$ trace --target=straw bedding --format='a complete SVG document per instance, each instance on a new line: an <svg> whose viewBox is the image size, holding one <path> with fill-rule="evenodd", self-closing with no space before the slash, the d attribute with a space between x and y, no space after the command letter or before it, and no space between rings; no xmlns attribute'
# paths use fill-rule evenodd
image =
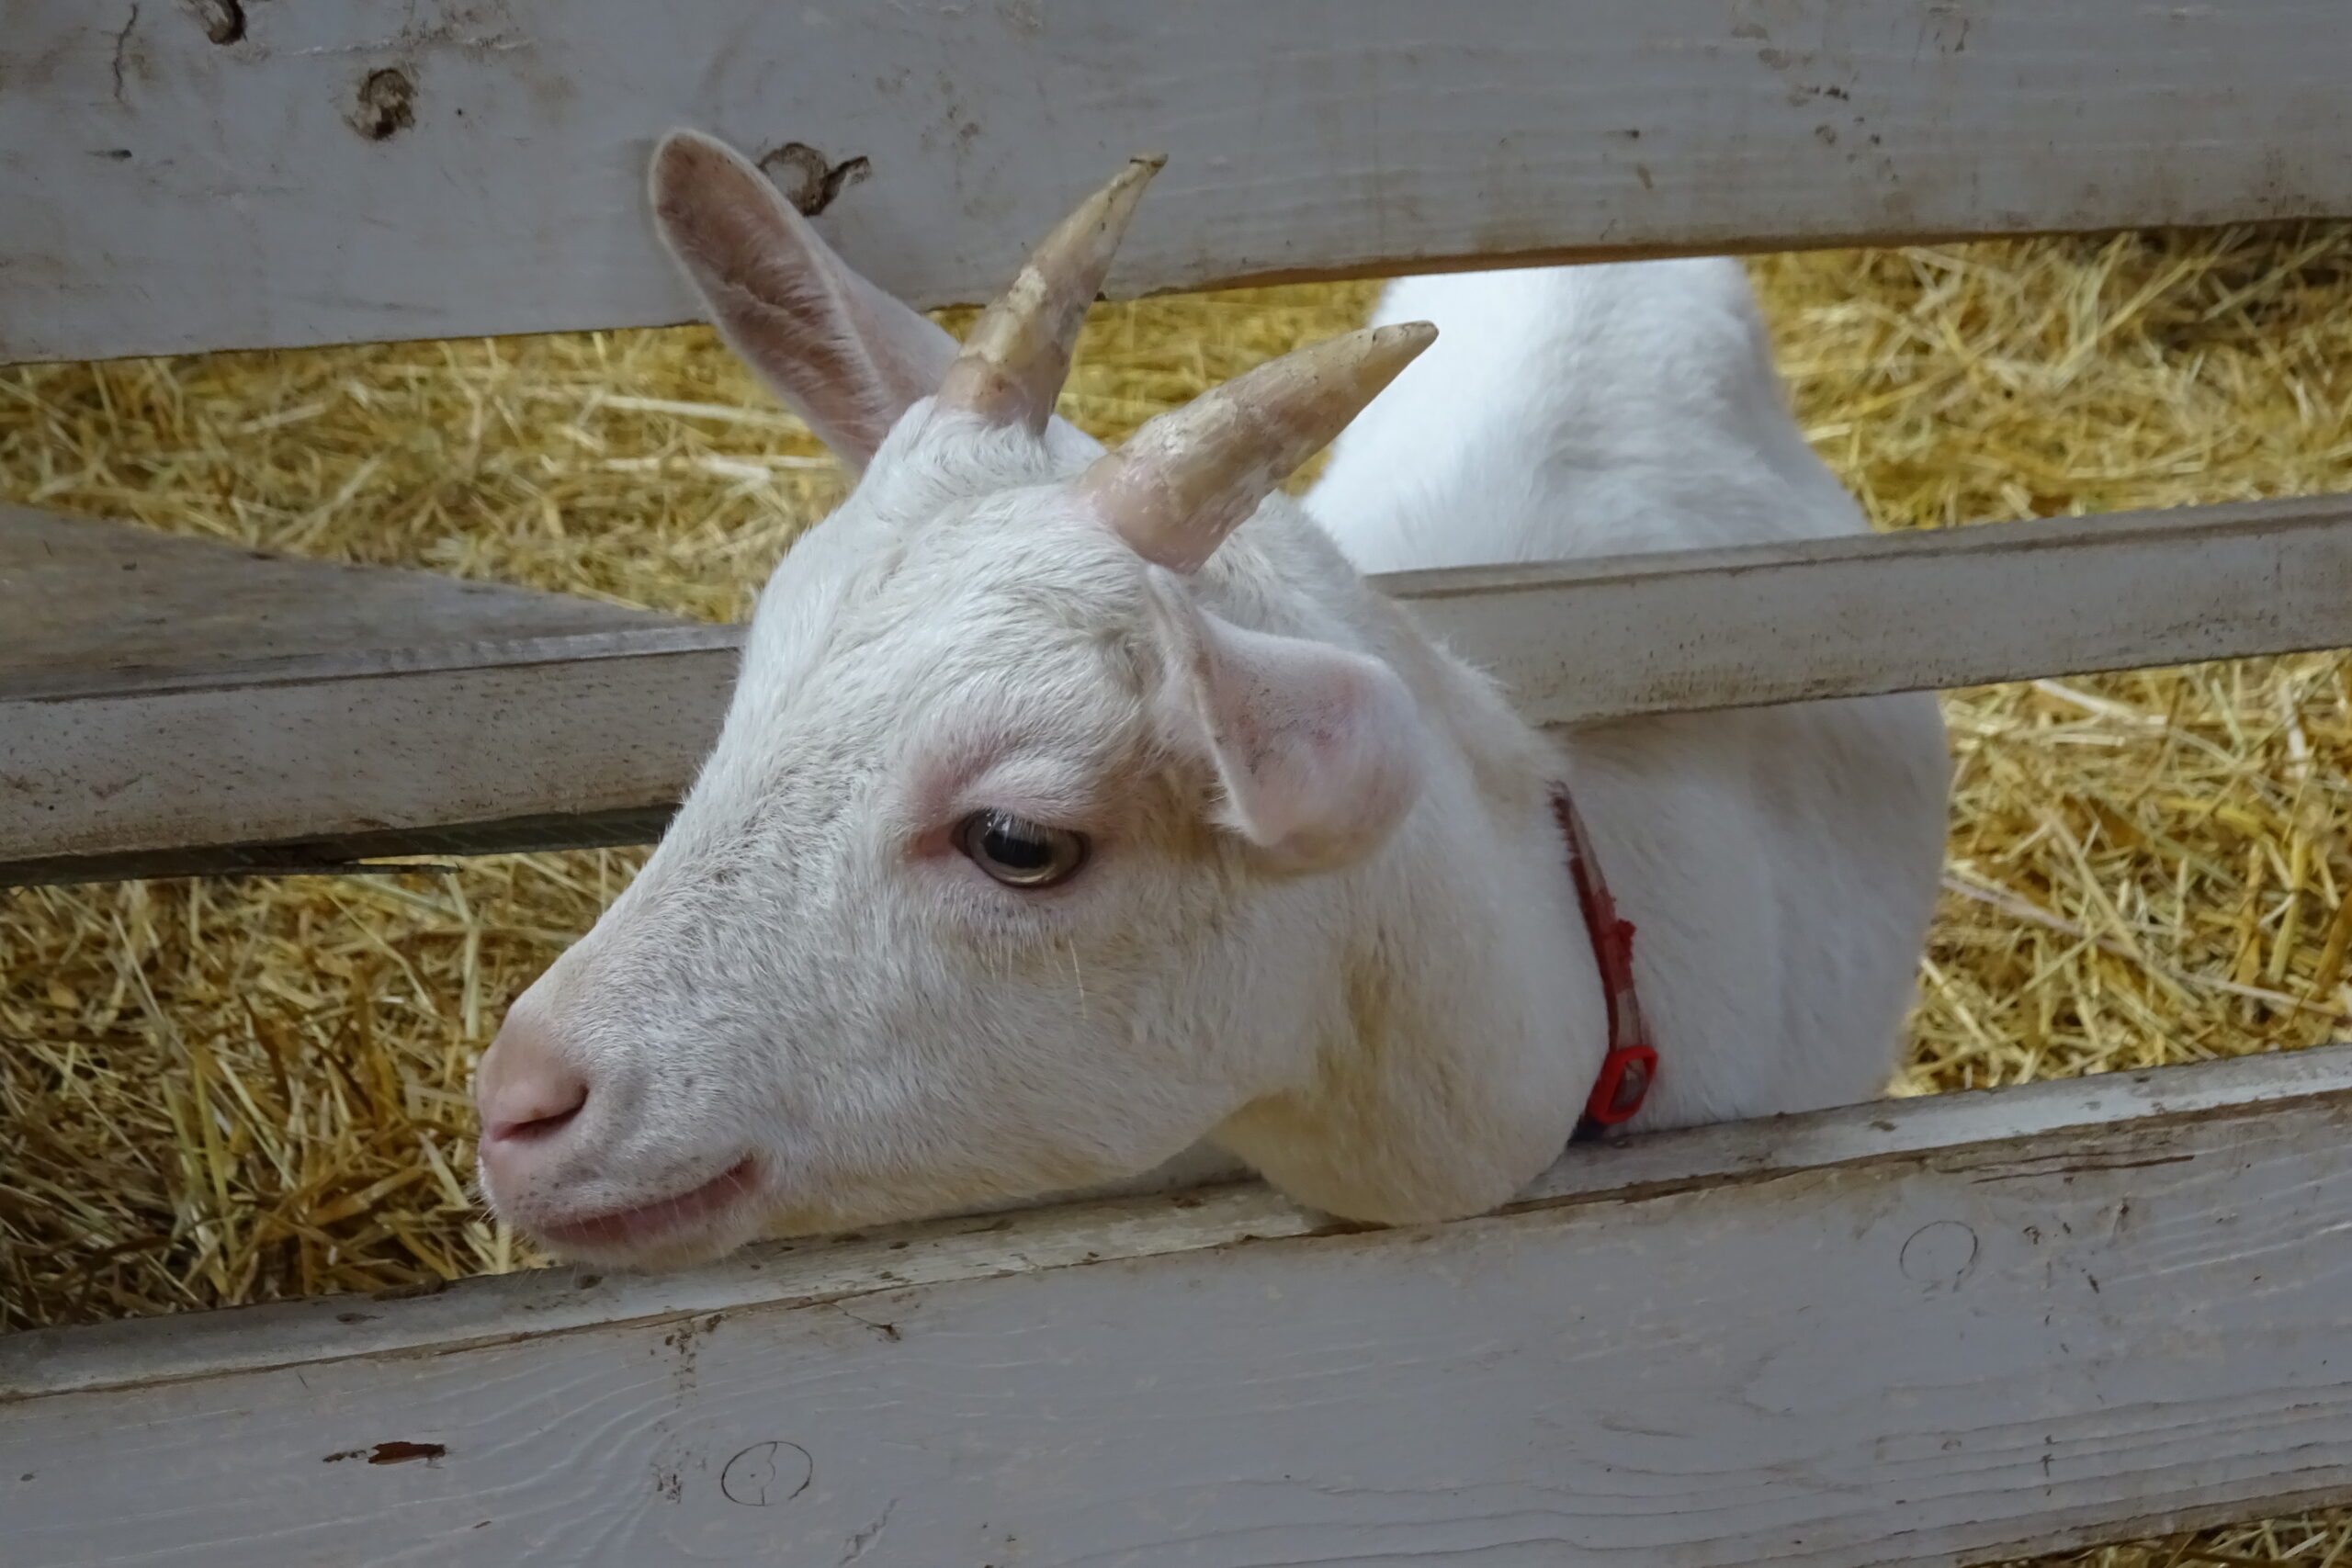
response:
<svg viewBox="0 0 2352 1568"><path fill-rule="evenodd" d="M627 879L639 856L610 852L506 857L363 878L158 883L0 892L0 1330L501 1271L531 1261L471 1201L468 1072L508 1001ZM701 329L0 370L0 498L296 552L502 579L710 618L736 616L792 536L842 493L838 471ZM2351 669L2330 655L1992 688L1947 698L1959 774L1948 882L1898 1090L1909 1094L2293 1047L2342 1036L2351 1007ZM2352 231L2313 228L1767 257L1753 265L1807 434L1884 527L1920 526L2352 488ZM1064 412L1106 438L1274 353L1359 322L1374 288L1349 284L1170 299L1096 311ZM2108 1551L2119 1566L2285 1560L2333 1568L2352 1527L2323 1517Z"/></svg>

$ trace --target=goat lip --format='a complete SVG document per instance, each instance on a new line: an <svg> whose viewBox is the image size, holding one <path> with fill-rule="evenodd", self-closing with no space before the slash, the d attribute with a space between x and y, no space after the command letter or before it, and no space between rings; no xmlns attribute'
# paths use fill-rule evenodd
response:
<svg viewBox="0 0 2352 1568"><path fill-rule="evenodd" d="M651 1202L589 1216L544 1221L532 1227L544 1239L560 1247L613 1247L662 1239L725 1211L761 1184L757 1156L747 1156L718 1175L689 1190Z"/></svg>

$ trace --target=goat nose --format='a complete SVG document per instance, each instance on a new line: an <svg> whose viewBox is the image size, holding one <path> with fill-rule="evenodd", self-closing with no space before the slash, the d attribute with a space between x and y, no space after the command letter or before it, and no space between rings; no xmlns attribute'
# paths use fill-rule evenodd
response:
<svg viewBox="0 0 2352 1568"><path fill-rule="evenodd" d="M589 1099L590 1086L585 1076L566 1061L556 1039L542 1022L518 1007L507 1018L477 1070L476 1099L482 1125L481 1152L489 1159L525 1145L547 1142L576 1119Z"/></svg>

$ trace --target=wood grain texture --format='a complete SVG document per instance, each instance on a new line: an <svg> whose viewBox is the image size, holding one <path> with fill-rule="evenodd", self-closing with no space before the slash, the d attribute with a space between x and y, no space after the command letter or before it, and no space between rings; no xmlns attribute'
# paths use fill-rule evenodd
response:
<svg viewBox="0 0 2352 1568"><path fill-rule="evenodd" d="M1511 1211L1444 1226L1367 1233L1322 1224L1251 1187L959 1222L752 1256L698 1275L609 1280L562 1272L458 1287L426 1300L317 1303L0 1340L0 1473L13 1563L361 1563L928 1562L1190 1565L1434 1561L1687 1564L1950 1562L2352 1497L2352 1333L2339 1304L2352 1276L2352 1050L1874 1106L1577 1150Z"/></svg>
<svg viewBox="0 0 2352 1568"><path fill-rule="evenodd" d="M2045 0L1611 0L1565 9L1540 0L1359 0L1340 17L1318 0L778 6L756 0L313 0L299 5L31 0L10 8L0 120L0 361L626 325L685 319L692 306L654 244L639 192L653 140L680 123L730 138L814 199L834 185L819 223L853 263L916 304L974 300L1002 286L1033 240L1129 154L1170 153L1111 281L1119 295L1248 278L1423 269L1471 258L1691 251L2352 213L2351 39L2333 0L2245 0L2228 6Z"/></svg>
<svg viewBox="0 0 2352 1568"><path fill-rule="evenodd" d="M420 657L338 656L173 684L140 694L0 700L0 855L35 881L53 859L229 846L233 866L262 847L360 839L376 853L467 847L447 842L443 828L526 818L586 818L660 824L713 739L737 662L732 627L688 627L416 650ZM551 847L564 836L550 825L537 847Z"/></svg>
<svg viewBox="0 0 2352 1568"><path fill-rule="evenodd" d="M676 810L673 803L504 817L483 820L326 833L297 838L78 854L36 856L23 861L0 861L0 887L198 876L230 878L323 874L374 874L417 869L416 856L452 857L645 845L658 841Z"/></svg>
<svg viewBox="0 0 2352 1568"><path fill-rule="evenodd" d="M573 816L583 844L657 828L713 740L734 673L739 627L655 626L514 642L445 644L76 677L73 694L0 692L0 881L332 864L356 854L557 846ZM2352 645L2352 501L2323 498L1547 565L1414 573L1381 580L1454 649L1496 672L1530 720L1553 727L1638 714L1755 705Z"/></svg>
<svg viewBox="0 0 2352 1568"><path fill-rule="evenodd" d="M0 694L17 697L118 689L164 668L190 671L332 655L685 625L673 618L580 598L429 573L298 559L125 525L0 504Z"/></svg>
<svg viewBox="0 0 2352 1568"><path fill-rule="evenodd" d="M1389 575L1381 586L1412 604L1424 625L1500 678L1521 713L1540 725L1565 725L1613 716L1787 702L2352 646L2352 497L2326 496L1564 563Z"/></svg>
<svg viewBox="0 0 2352 1568"><path fill-rule="evenodd" d="M1197 1192L1192 1200L1015 1205L1029 1211L748 1250L723 1263L680 1274L649 1277L552 1269L468 1280L426 1295L397 1291L390 1312L337 1296L0 1337L0 1403L43 1394L201 1378L366 1355L386 1355L620 1322L662 1320L780 1300L813 1301L891 1288L1063 1267L1088 1259L1132 1259L1327 1231L1326 1222L1253 1182ZM2072 1135L2126 1122L2143 1127L2352 1090L2352 1046L2333 1046L2179 1068L2045 1082L1711 1126L1570 1151L1521 1197L1529 1205L1620 1201L1946 1152L1980 1142Z"/></svg>

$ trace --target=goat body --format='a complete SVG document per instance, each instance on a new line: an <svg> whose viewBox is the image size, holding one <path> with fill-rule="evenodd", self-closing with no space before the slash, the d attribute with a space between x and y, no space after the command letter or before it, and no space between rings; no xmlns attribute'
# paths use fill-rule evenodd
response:
<svg viewBox="0 0 2352 1568"><path fill-rule="evenodd" d="M1637 1126L1663 1127L1850 1103L1879 1094L1891 1075L1940 868L1950 770L1939 708L1930 694L1592 723L1555 732L1561 773L1593 830L1612 895L1635 929L1634 977L1666 1064ZM1572 558L1866 533L1860 511L1804 441L1791 416L1744 269L1732 259L1706 258L1408 278L1388 287L1374 320L1431 319L1440 339L1343 433L1307 505L1363 571Z"/></svg>

